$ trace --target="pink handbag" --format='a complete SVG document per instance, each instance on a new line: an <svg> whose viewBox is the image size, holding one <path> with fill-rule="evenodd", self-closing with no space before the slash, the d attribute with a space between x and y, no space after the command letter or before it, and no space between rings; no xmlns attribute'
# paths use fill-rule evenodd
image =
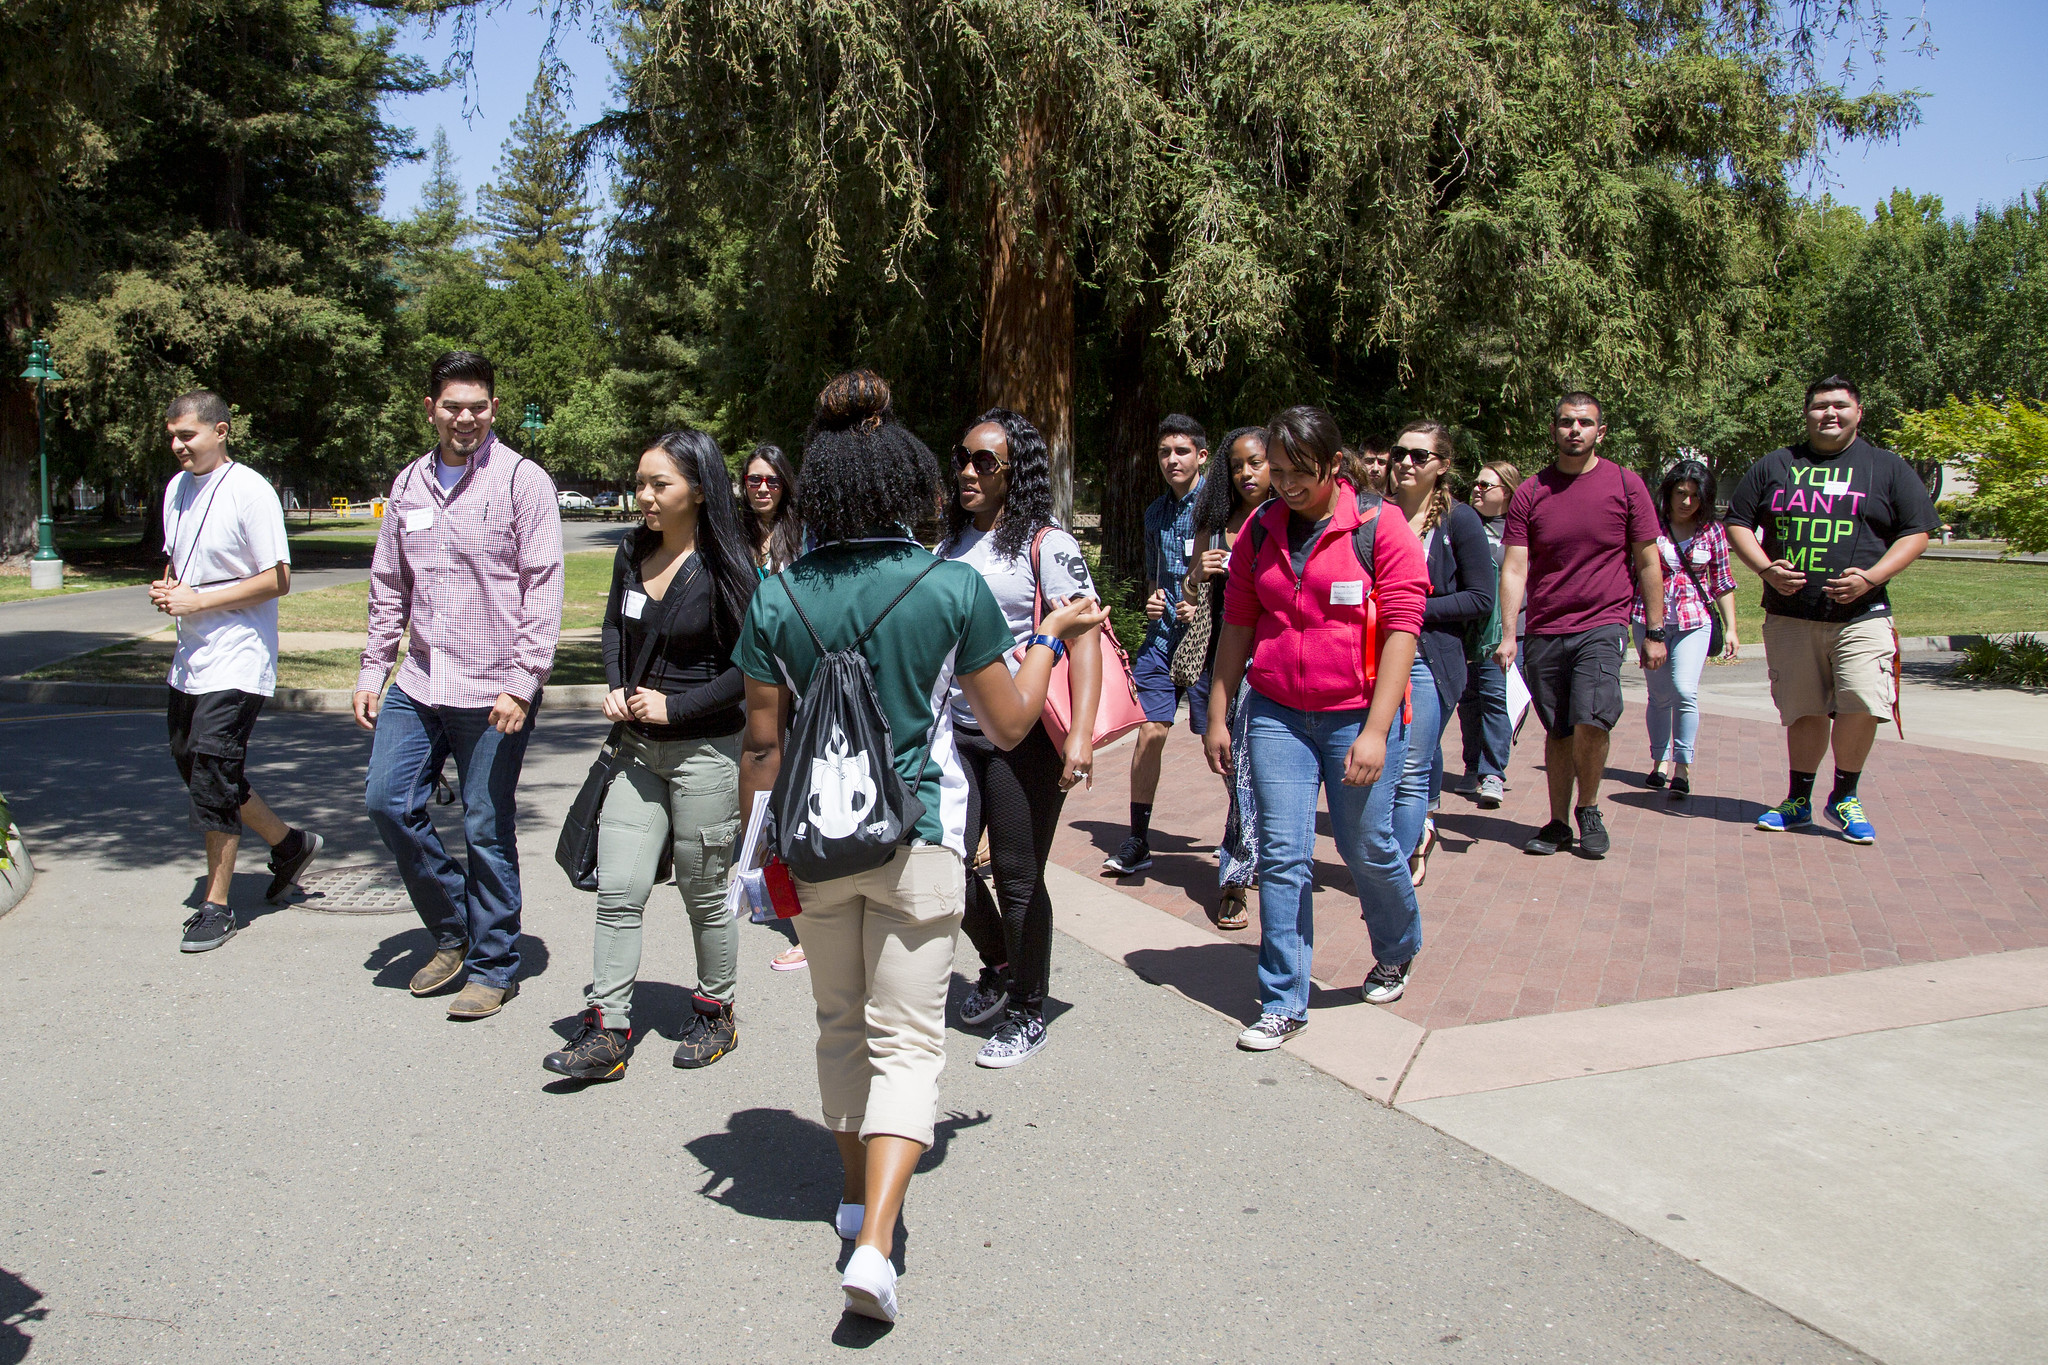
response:
<svg viewBox="0 0 2048 1365"><path fill-rule="evenodd" d="M1101 628L1101 689L1094 722L1094 746L1101 748L1136 729L1146 718L1131 680L1128 657L1107 620ZM1062 749L1072 727L1073 709L1068 655L1063 655L1053 666L1041 721L1055 747ZM1034 536L1031 553L1034 582L1034 634L1042 618L1045 601L1039 577L1040 544L1051 527L1043 527ZM1021 660L1024 649L1013 652Z"/></svg>

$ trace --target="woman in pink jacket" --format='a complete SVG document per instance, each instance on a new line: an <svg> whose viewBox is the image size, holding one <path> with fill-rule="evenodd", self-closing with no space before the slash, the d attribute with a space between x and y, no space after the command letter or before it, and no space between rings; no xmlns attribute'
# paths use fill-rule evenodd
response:
<svg viewBox="0 0 2048 1365"><path fill-rule="evenodd" d="M1367 1001L1389 1003L1400 998L1421 941L1418 905L1405 856L1393 832L1392 810L1408 737L1403 704L1430 584L1423 550L1402 515L1383 516L1376 495L1361 495L1340 473L1342 437L1328 413L1301 405L1275 415L1266 432L1273 501L1257 516L1249 543L1232 556L1210 700L1211 724L1204 741L1212 770L1228 775L1233 759L1222 709L1244 679L1250 686L1247 738L1260 817L1258 832L1261 1018L1237 1040L1247 1050L1270 1050L1306 1028L1313 943L1313 857L1318 791L1327 787L1333 836L1358 890L1377 963L1361 988ZM1370 544L1370 564L1361 563L1360 544Z"/></svg>

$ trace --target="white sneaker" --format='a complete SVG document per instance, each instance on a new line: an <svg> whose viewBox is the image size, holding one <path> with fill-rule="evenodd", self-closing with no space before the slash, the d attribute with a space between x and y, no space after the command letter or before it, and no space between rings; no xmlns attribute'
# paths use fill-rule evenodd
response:
<svg viewBox="0 0 2048 1365"><path fill-rule="evenodd" d="M864 1205L841 1202L838 1207L835 1219L835 1226L839 1236L846 1240L852 1240L858 1237L864 1222Z"/></svg>
<svg viewBox="0 0 2048 1365"><path fill-rule="evenodd" d="M1285 1041L1308 1028L1308 1021L1272 1014L1263 1014L1259 1020L1239 1035L1237 1045L1241 1050L1262 1051L1279 1048Z"/></svg>
<svg viewBox="0 0 2048 1365"><path fill-rule="evenodd" d="M897 1273L889 1260L871 1246L861 1246L856 1249L848 1263L842 1281L846 1310L892 1324L898 1317L896 1290Z"/></svg>

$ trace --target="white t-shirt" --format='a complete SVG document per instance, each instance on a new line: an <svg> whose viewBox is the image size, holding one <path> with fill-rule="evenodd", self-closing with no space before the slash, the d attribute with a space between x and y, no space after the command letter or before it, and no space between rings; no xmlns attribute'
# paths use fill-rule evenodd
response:
<svg viewBox="0 0 2048 1365"><path fill-rule="evenodd" d="M198 480L182 471L169 482L163 513L165 555L180 583L201 590L229 585L291 561L280 501L268 481L248 467L229 461ZM192 695L232 689L265 696L275 695L278 642L278 602L274 598L251 607L203 612L178 619L178 643L167 681L174 688Z"/></svg>
<svg viewBox="0 0 2048 1365"><path fill-rule="evenodd" d="M441 461L437 455L435 463L435 471L438 483L444 491L451 490L461 479L468 469L468 464L449 465Z"/></svg>
<svg viewBox="0 0 2048 1365"><path fill-rule="evenodd" d="M945 558L967 562L981 572L1019 645L1032 635L1035 595L1029 539L1013 560L999 557L994 547L994 532L982 533L970 523L956 542L945 550ZM1039 567L1048 611L1063 597L1098 597L1079 545L1069 533L1054 526L1045 535L1040 548ZM956 680L949 695L956 723L980 728ZM1016 658L1007 658L1013 676L1019 667Z"/></svg>

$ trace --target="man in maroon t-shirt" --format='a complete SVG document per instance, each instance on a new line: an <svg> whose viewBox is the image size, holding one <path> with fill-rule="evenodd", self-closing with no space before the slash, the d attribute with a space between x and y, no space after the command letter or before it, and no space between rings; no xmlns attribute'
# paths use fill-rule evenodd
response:
<svg viewBox="0 0 2048 1365"><path fill-rule="evenodd" d="M1606 430L1600 406L1589 394L1574 392L1557 402L1551 426L1555 461L1519 486L1506 513L1500 583L1500 620L1513 622L1527 605L1523 675L1545 733L1551 819L1524 847L1528 853L1547 855L1574 844L1568 812L1577 815L1579 852L1591 858L1605 857L1610 841L1598 808L1598 788L1609 750L1610 730L1622 713L1620 682L1622 650L1638 582L1649 619L1640 664L1650 670L1665 664L1662 568L1657 548L1658 522L1648 491L1639 475L1597 455ZM1504 670L1516 662L1518 642L1509 633L1494 654Z"/></svg>

